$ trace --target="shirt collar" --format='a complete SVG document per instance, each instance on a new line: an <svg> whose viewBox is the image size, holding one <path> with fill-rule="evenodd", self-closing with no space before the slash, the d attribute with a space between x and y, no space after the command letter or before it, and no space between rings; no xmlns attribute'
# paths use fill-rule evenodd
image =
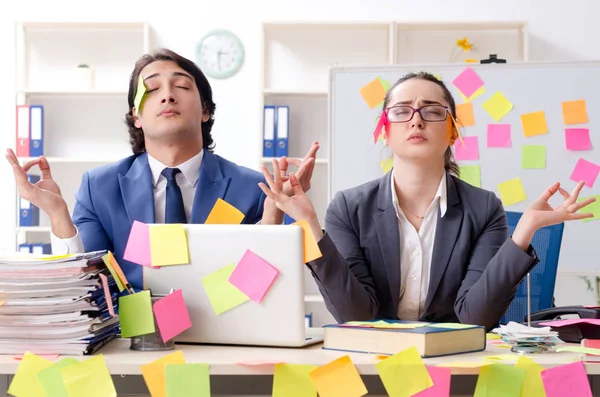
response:
<svg viewBox="0 0 600 397"><path fill-rule="evenodd" d="M440 211L441 217L443 217L447 210L447 189L446 172L442 177L437 190L434 197L433 201L439 199ZM395 210L396 208L397 215L403 214L402 210L399 204L395 188L393 172L392 169L391 176L391 185L392 199Z"/></svg>
<svg viewBox="0 0 600 397"><path fill-rule="evenodd" d="M194 187L198 181L203 157L203 149L198 154L177 166L187 181ZM156 187L162 172L165 168L169 168L161 162L148 154L148 162L151 170L153 187Z"/></svg>

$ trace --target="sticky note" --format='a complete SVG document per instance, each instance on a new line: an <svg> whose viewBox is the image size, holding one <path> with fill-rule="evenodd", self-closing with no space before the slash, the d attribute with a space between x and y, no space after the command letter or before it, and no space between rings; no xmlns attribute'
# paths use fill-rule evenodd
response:
<svg viewBox="0 0 600 397"><path fill-rule="evenodd" d="M498 340L502 339L502 336L498 334L492 333L487 333L486 336L486 340Z"/></svg>
<svg viewBox="0 0 600 397"><path fill-rule="evenodd" d="M592 355L600 355L600 349L594 348L588 348L580 346L566 346L564 347L560 347L556 349L557 352L561 352L563 351L580 353Z"/></svg>
<svg viewBox="0 0 600 397"><path fill-rule="evenodd" d="M512 205L526 200L527 198L520 177L517 177L498 184L499 193L504 206Z"/></svg>
<svg viewBox="0 0 600 397"><path fill-rule="evenodd" d="M136 94L134 98L134 106L138 115L142 112L143 101L145 96L146 91L146 87L144 83L142 75L140 74L138 78L138 82L136 90Z"/></svg>
<svg viewBox="0 0 600 397"><path fill-rule="evenodd" d="M481 187L481 170L479 165L459 165L460 175L460 179L472 185L477 187Z"/></svg>
<svg viewBox="0 0 600 397"><path fill-rule="evenodd" d="M451 329L461 329L472 328L476 326L474 325L469 324L453 323L435 323L433 324L429 324L428 327L440 328Z"/></svg>
<svg viewBox="0 0 600 397"><path fill-rule="evenodd" d="M79 363L79 361L73 358L65 358L47 368L40 371L37 375L38 380L45 391L45 396L60 397L69 397L67 389L62 379L61 370L68 366Z"/></svg>
<svg viewBox="0 0 600 397"><path fill-rule="evenodd" d="M433 382L415 346L413 346L398 353L386 359L381 361L375 365L377 371L389 396L404 397L409 397L426 389L433 386Z"/></svg>
<svg viewBox="0 0 600 397"><path fill-rule="evenodd" d="M456 105L457 120L458 124L462 125L463 127L467 127L475 125L475 121L473 109L473 103L465 103Z"/></svg>
<svg viewBox="0 0 600 397"><path fill-rule="evenodd" d="M591 188L594 184L600 170L600 165L590 162L582 158L580 158L577 162L570 177L570 179L576 182L585 181L585 186Z"/></svg>
<svg viewBox="0 0 600 397"><path fill-rule="evenodd" d="M99 354L88 359L72 365L67 366L61 369L62 378L65 386L70 396L103 397L116 397L117 393L105 361L103 355Z"/></svg>
<svg viewBox="0 0 600 397"><path fill-rule="evenodd" d="M26 352L16 371L15 375L12 380L8 389L8 393L14 396L45 396L44 388L37 378L37 374L43 370L51 367L54 363L51 361L40 357L30 352Z"/></svg>
<svg viewBox="0 0 600 397"><path fill-rule="evenodd" d="M152 266L159 266L181 265L190 263L187 235L185 230L182 224L154 224L149 227L151 255L151 262Z"/></svg>
<svg viewBox="0 0 600 397"><path fill-rule="evenodd" d="M246 250L244 254L233 271L228 281L256 303L260 303L280 272L257 254L250 250Z"/></svg>
<svg viewBox="0 0 600 397"><path fill-rule="evenodd" d="M467 97L471 97L476 91L484 85L483 81L475 71L471 68L467 66L453 81L454 84L463 95Z"/></svg>
<svg viewBox="0 0 600 397"><path fill-rule="evenodd" d="M154 318L152 310L150 291L146 290L134 294L119 296L119 314L121 329L121 334L123 338L148 334L155 332Z"/></svg>
<svg viewBox="0 0 600 397"><path fill-rule="evenodd" d="M165 367L166 391L166 397L210 397L210 387L209 364L193 363L195 364L167 364Z"/></svg>
<svg viewBox="0 0 600 397"><path fill-rule="evenodd" d="M274 377L273 382L272 397L317 397L317 392L310 377L311 372L319 367L314 365L292 364L276 364L274 370Z"/></svg>
<svg viewBox="0 0 600 397"><path fill-rule="evenodd" d="M345 355L322 366L310 372L310 376L320 397L360 397L367 394L367 390L356 368L352 362L349 356Z"/></svg>
<svg viewBox="0 0 600 397"><path fill-rule="evenodd" d="M485 91L484 87L481 87L475 91L470 97L466 97L463 93L459 91L459 93L463 100L463 102L469 102L475 99L485 93Z"/></svg>
<svg viewBox="0 0 600 397"><path fill-rule="evenodd" d="M565 131L565 135L566 149L576 151L583 150L588 150L592 149L591 141L590 138L589 129L585 128L566 128Z"/></svg>
<svg viewBox="0 0 600 397"><path fill-rule="evenodd" d="M166 397L166 387L165 366L169 364L185 364L185 360L182 351L178 350L159 359L143 365L141 367L142 374L147 387L152 397Z"/></svg>
<svg viewBox="0 0 600 397"><path fill-rule="evenodd" d="M527 372L521 390L521 396L534 397L546 397L542 380L541 373L544 369L544 367L538 364L530 358L525 356L519 355L515 367L523 369Z"/></svg>
<svg viewBox="0 0 600 397"><path fill-rule="evenodd" d="M562 365L546 369L541 372L542 380L547 397L562 397L566 396L573 397L592 397L592 394L588 378L582 360L576 362Z"/></svg>
<svg viewBox="0 0 600 397"><path fill-rule="evenodd" d="M279 360L265 360L255 359L253 360L248 360L238 361L234 364L240 365L247 366L268 366L285 363L285 361Z"/></svg>
<svg viewBox="0 0 600 397"><path fill-rule="evenodd" d="M193 326L183 296L182 290L178 289L154 303L152 308L161 337L165 343Z"/></svg>
<svg viewBox="0 0 600 397"><path fill-rule="evenodd" d="M522 145L522 169L541 169L546 168L546 145Z"/></svg>
<svg viewBox="0 0 600 397"><path fill-rule="evenodd" d="M151 260L150 239L149 226L146 224L136 220L133 223L128 239L123 258L128 261L144 266L151 266Z"/></svg>
<svg viewBox="0 0 600 397"><path fill-rule="evenodd" d="M509 113L513 109L514 105L506 98L502 92L497 91L487 100L481 105L491 117L497 123Z"/></svg>
<svg viewBox="0 0 600 397"><path fill-rule="evenodd" d="M235 268L236 264L230 264L202 278L202 283L215 313L219 315L227 311L248 301L248 297L228 281Z"/></svg>
<svg viewBox="0 0 600 397"><path fill-rule="evenodd" d="M386 159L385 159L380 162L380 166L383 174L385 174L389 172L393 167L393 157L391 157Z"/></svg>
<svg viewBox="0 0 600 397"><path fill-rule="evenodd" d="M467 137L463 137L463 143L459 140L456 141L454 146L455 150L455 156L456 160L479 160L478 136L469 136Z"/></svg>
<svg viewBox="0 0 600 397"><path fill-rule="evenodd" d="M569 125L586 123L589 121L587 112L586 107L586 100L576 100L574 101L570 101L562 102L562 106L563 118L564 124Z"/></svg>
<svg viewBox="0 0 600 397"><path fill-rule="evenodd" d="M539 111L521 115L521 121L524 134L526 137L530 137L549 133L545 117L545 111Z"/></svg>
<svg viewBox="0 0 600 397"><path fill-rule="evenodd" d="M205 222L205 224L241 224L245 216L245 215L234 206L219 198L218 198L214 205Z"/></svg>
<svg viewBox="0 0 600 397"><path fill-rule="evenodd" d="M438 364L437 367L458 368L477 368L487 366L491 364L488 362L480 362L458 361L454 361L448 363Z"/></svg>
<svg viewBox="0 0 600 397"><path fill-rule="evenodd" d="M322 254L319 247L315 237L310 226L306 220L300 220L292 224L297 225L301 227L303 232L304 256L304 262L307 263L322 257Z"/></svg>
<svg viewBox="0 0 600 397"><path fill-rule="evenodd" d="M387 93L391 87L391 82L388 80L378 77L377 78L380 82L386 93L387 95ZM382 107L383 105L384 99L382 99L382 101L375 107Z"/></svg>
<svg viewBox="0 0 600 397"><path fill-rule="evenodd" d="M520 397L521 393L521 389L526 375L526 370L506 364L499 363L495 363L481 369L477 382L475 390L474 397L498 396L507 397Z"/></svg>
<svg viewBox="0 0 600 397"><path fill-rule="evenodd" d="M430 366L426 366L428 372L433 382L433 386L424 390L421 392L414 395L413 397L446 397L450 395L451 375L451 369L442 367Z"/></svg>
<svg viewBox="0 0 600 397"><path fill-rule="evenodd" d="M492 148L506 148L511 146L511 124L488 124L487 129L487 147Z"/></svg>
<svg viewBox="0 0 600 397"><path fill-rule="evenodd" d="M116 260L110 251L102 257L104 263L115 281L120 292L123 292L126 288L127 281L121 269Z"/></svg>
<svg viewBox="0 0 600 397"><path fill-rule="evenodd" d="M110 289L108 279L105 274L101 273L97 274L101 280L102 288L103 286L103 291L109 313L112 317L115 317L116 315L114 310L113 301L112 295Z"/></svg>
<svg viewBox="0 0 600 397"><path fill-rule="evenodd" d="M599 195L591 196L592 197L593 197L597 200L583 208L578 212L582 213L592 213L593 217L591 218L583 219L582 222L588 222L600 219L600 193ZM590 197L582 197L577 200L579 201L577 202L586 200L586 199Z"/></svg>
<svg viewBox="0 0 600 397"><path fill-rule="evenodd" d="M370 109L372 109L378 105L385 99L386 91L379 78L376 78L361 88L359 92L365 102Z"/></svg>
<svg viewBox="0 0 600 397"><path fill-rule="evenodd" d="M52 361L56 360L59 356L59 354L39 354L35 356ZM22 360L24 357L24 355L23 354L20 354L16 355L12 358L18 361Z"/></svg>
<svg viewBox="0 0 600 397"><path fill-rule="evenodd" d="M501 355L496 355L483 357L484 360L495 361L507 361L516 362L519 356L516 354L499 354Z"/></svg>

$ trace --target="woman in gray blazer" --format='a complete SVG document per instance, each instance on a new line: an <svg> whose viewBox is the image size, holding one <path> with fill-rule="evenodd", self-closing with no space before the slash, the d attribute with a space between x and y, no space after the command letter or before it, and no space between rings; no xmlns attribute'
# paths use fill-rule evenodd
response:
<svg viewBox="0 0 600 397"><path fill-rule="evenodd" d="M259 184L266 196L293 219L308 221L323 256L307 264L319 287L328 309L338 322L378 319L417 320L435 322L457 322L482 325L489 329L497 325L514 297L519 283L539 260L529 243L537 229L562 222L591 217L578 211L595 200L576 201L584 182L579 182L570 195L557 183L550 186L524 213L512 236L508 237L507 219L501 202L494 193L467 184L458 178L459 170L450 148L458 138L455 102L446 85L429 73L404 75L387 93L382 110L383 140L393 151L393 170L380 178L336 194L328 208L323 232L309 198L305 195L292 172L289 177L295 190L291 198L282 192L282 177L276 173L273 178L263 166L263 172L269 186ZM558 190L565 201L555 209L550 206L548 201Z"/></svg>

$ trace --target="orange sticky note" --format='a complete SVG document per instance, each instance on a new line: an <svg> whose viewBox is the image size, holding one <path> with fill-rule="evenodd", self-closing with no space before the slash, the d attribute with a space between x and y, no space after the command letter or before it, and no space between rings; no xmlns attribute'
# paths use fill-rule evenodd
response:
<svg viewBox="0 0 600 397"><path fill-rule="evenodd" d="M371 109L378 105L384 100L386 93L385 89L381 82L380 78L376 78L361 88L359 91L363 99L369 107Z"/></svg>
<svg viewBox="0 0 600 397"><path fill-rule="evenodd" d="M464 127L475 126L475 121L473 107L473 102L468 103L460 104L456 105L457 118L457 122Z"/></svg>
<svg viewBox="0 0 600 397"><path fill-rule="evenodd" d="M120 291L121 292L126 289L129 283L118 263L114 257L111 251L107 251L109 252L102 257L103 261L113 277Z"/></svg>
<svg viewBox="0 0 600 397"><path fill-rule="evenodd" d="M328 363L309 373L320 397L360 397L366 395L368 392L356 368L352 362L349 356L346 355Z"/></svg>
<svg viewBox="0 0 600 397"><path fill-rule="evenodd" d="M587 123L589 121L586 108L586 100L576 100L572 101L562 102L562 106L563 118L565 124L567 125Z"/></svg>
<svg viewBox="0 0 600 397"><path fill-rule="evenodd" d="M304 256L304 262L307 263L322 257L322 254L320 250L317 242L312 230L307 221L301 220L292 224L297 225L302 227L303 232Z"/></svg>
<svg viewBox="0 0 600 397"><path fill-rule="evenodd" d="M165 366L168 364L186 364L182 351L178 350L157 360L141 366L141 371L146 384L150 393L154 397L166 397L166 387Z"/></svg>
<svg viewBox="0 0 600 397"><path fill-rule="evenodd" d="M205 224L241 224L241 223L245 216L243 213L233 206L222 199L218 198L213 208L206 219Z"/></svg>
<svg viewBox="0 0 600 397"><path fill-rule="evenodd" d="M521 120L524 134L526 137L530 137L549 133L545 117L545 111L539 111L535 112L521 115Z"/></svg>

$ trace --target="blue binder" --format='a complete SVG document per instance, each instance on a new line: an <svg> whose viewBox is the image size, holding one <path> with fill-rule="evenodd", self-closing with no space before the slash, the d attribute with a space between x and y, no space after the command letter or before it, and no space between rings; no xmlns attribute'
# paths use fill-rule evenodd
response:
<svg viewBox="0 0 600 397"><path fill-rule="evenodd" d="M30 244L19 244L19 252L26 253L31 253L32 251L32 245Z"/></svg>
<svg viewBox="0 0 600 397"><path fill-rule="evenodd" d="M47 254L51 254L51 244L35 243L37 244L31 244L31 252L34 254L38 255Z"/></svg>
<svg viewBox="0 0 600 397"><path fill-rule="evenodd" d="M264 106L263 129L263 157L275 157L275 106Z"/></svg>
<svg viewBox="0 0 600 397"><path fill-rule="evenodd" d="M19 226L39 226L39 209L28 201L20 197L20 209ZM28 178L31 183L36 183L40 180L40 176L36 175L28 175Z"/></svg>
<svg viewBox="0 0 600 397"><path fill-rule="evenodd" d="M30 121L29 125L30 129L30 157L37 157L43 155L43 146L44 124L44 117L43 106L39 105L30 105Z"/></svg>
<svg viewBox="0 0 600 397"><path fill-rule="evenodd" d="M277 106L276 121L276 143L275 156L277 157L288 156L288 147L289 125L289 106Z"/></svg>

